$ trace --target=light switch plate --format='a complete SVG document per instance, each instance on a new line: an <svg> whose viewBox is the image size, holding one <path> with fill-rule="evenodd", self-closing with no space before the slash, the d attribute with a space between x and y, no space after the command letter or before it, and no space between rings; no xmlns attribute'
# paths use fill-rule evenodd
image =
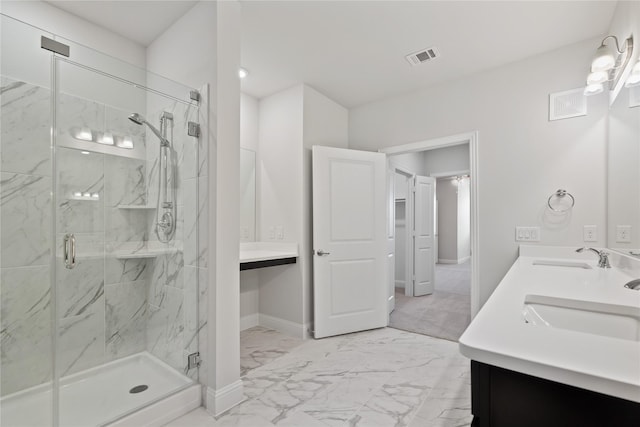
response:
<svg viewBox="0 0 640 427"><path fill-rule="evenodd" d="M629 225L618 225L616 228L616 242L619 243L630 243L631 241L631 235L632 227Z"/></svg>
<svg viewBox="0 0 640 427"><path fill-rule="evenodd" d="M583 228L583 241L588 242L597 242L598 238L597 233L597 226L595 225L585 225Z"/></svg>
<svg viewBox="0 0 640 427"><path fill-rule="evenodd" d="M532 227L516 226L516 234L515 238L517 242L518 241L539 242L541 237L540 229L539 227L531 226Z"/></svg>

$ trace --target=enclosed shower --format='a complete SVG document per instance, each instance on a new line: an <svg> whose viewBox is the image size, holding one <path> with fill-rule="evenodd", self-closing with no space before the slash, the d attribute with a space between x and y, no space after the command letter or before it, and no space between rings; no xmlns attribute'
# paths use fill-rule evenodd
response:
<svg viewBox="0 0 640 427"><path fill-rule="evenodd" d="M167 413L175 410L175 399L198 406L201 398L200 374L202 355L200 345L206 327L205 298L207 272L199 232L207 218L199 215L206 204L206 165L200 152L207 146L191 129L201 122L199 95L207 87L196 90L10 18L1 14L0 113L1 119L0 164L0 426L103 426L126 421L133 426L147 423L130 419L148 412L139 410L174 399Z"/></svg>

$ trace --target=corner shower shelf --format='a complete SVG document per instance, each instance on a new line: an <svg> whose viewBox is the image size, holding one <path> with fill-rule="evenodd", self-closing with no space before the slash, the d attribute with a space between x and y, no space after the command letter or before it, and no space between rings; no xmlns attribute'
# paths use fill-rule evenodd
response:
<svg viewBox="0 0 640 427"><path fill-rule="evenodd" d="M138 210L149 210L156 209L156 207L155 206L145 205L123 205L121 204L117 206L119 209Z"/></svg>

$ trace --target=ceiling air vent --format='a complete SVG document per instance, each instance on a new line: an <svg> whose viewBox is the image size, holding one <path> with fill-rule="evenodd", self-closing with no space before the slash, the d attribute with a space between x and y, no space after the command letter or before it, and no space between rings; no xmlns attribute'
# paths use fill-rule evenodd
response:
<svg viewBox="0 0 640 427"><path fill-rule="evenodd" d="M405 57L408 62L413 66L428 62L440 56L438 49L434 47L429 48L425 49L410 54Z"/></svg>

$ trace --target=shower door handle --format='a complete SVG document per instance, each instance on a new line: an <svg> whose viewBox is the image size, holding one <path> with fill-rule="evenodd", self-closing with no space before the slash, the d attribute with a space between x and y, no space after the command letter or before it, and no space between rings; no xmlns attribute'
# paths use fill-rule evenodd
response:
<svg viewBox="0 0 640 427"><path fill-rule="evenodd" d="M63 241L63 254L65 267L68 269L73 269L76 264L76 245L75 236L70 233L65 234Z"/></svg>

